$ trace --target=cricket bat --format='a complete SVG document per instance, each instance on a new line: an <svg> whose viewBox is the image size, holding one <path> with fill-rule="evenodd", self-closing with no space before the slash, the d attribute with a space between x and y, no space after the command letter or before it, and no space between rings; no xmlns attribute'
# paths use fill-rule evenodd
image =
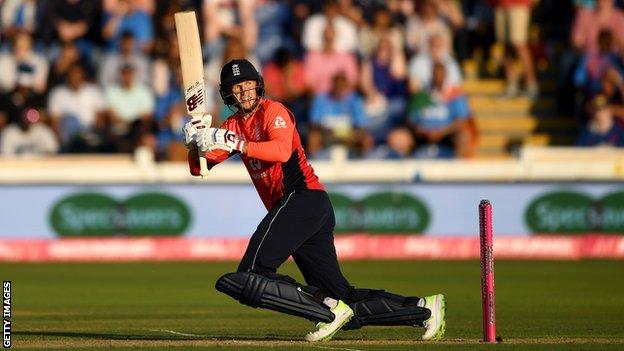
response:
<svg viewBox="0 0 624 351"><path fill-rule="evenodd" d="M199 119L208 112L206 104L202 52L198 26L196 16L194 11L187 11L185 12L177 12L174 16L178 41L184 89L184 95L187 113L191 116L193 120ZM205 179L208 174L207 159L200 155L200 176ZM211 120L207 122L210 127Z"/></svg>

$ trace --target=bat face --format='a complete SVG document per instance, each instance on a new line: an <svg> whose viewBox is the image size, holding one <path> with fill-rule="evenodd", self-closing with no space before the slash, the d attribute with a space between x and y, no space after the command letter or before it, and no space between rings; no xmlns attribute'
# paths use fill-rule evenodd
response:
<svg viewBox="0 0 624 351"><path fill-rule="evenodd" d="M195 12L190 12L180 12L175 14L176 30L180 52L181 68L184 85L185 101L187 112L193 116L205 114L207 110L205 95L203 63L201 45Z"/></svg>

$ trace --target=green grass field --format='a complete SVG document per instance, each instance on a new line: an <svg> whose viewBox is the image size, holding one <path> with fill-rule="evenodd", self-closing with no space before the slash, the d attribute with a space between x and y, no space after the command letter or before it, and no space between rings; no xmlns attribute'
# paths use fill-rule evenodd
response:
<svg viewBox="0 0 624 351"><path fill-rule="evenodd" d="M448 301L446 339L441 342L419 342L422 329L406 327L369 327L358 330L338 333L333 341L314 344L299 341L314 326L306 320L243 306L214 289L214 282L221 274L235 269L236 263L194 262L190 263L71 264L0 264L0 278L12 281L13 349L44 349L184 350L195 348L234 350L547 350L624 350L624 262L604 261L550 262L496 261L497 324L504 343L496 345L480 344L481 329L480 273L478 261L413 261L371 262L344 262L343 269L353 284L363 287L376 287L403 294L445 293ZM281 272L301 279L293 264L288 263Z"/></svg>

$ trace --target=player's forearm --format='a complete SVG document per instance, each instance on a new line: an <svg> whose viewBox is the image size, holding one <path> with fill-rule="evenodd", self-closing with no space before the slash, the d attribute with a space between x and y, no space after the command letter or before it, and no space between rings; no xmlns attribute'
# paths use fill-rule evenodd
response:
<svg viewBox="0 0 624 351"><path fill-rule="evenodd" d="M291 145L286 141L277 139L265 142L247 142L245 153L250 157L263 161L276 162L286 162L290 158L291 152Z"/></svg>

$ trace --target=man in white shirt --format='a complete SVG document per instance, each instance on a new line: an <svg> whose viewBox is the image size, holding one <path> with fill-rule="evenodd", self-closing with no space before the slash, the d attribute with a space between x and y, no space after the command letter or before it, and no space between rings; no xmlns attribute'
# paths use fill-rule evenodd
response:
<svg viewBox="0 0 624 351"><path fill-rule="evenodd" d="M39 111L33 108L27 108L22 111L18 122L13 123L4 128L0 136L0 153L4 156L31 155L40 155L56 153L59 149L59 144L52 130L46 125L40 122L40 116Z"/></svg>
<svg viewBox="0 0 624 351"><path fill-rule="evenodd" d="M155 107L155 97L153 92L145 85L135 80L135 68L129 64L122 67L120 84L109 86L105 88L105 96L108 114L111 125L111 131L114 136L118 138L117 147L120 152L131 152L137 144L141 142L151 135L153 118L153 114Z"/></svg>
<svg viewBox="0 0 624 351"><path fill-rule="evenodd" d="M347 52L355 52L358 44L358 34L356 26L352 21L339 14L338 4L336 0L324 0L323 13L316 14L309 17L304 23L302 37L302 45L308 51L317 51L322 50L324 41L323 36L324 30L328 23L332 23L336 32L336 39L334 43L334 49L338 52L342 53Z"/></svg>
<svg viewBox="0 0 624 351"><path fill-rule="evenodd" d="M444 37L439 34L433 34L429 39L429 49L427 52L414 56L411 60L409 67L409 88L411 93L416 93L424 89L430 88L432 83L432 75L434 62L440 62L444 65L446 73L445 90L451 88L455 88L460 86L462 82L461 72L457 61L446 51L445 46Z"/></svg>
<svg viewBox="0 0 624 351"><path fill-rule="evenodd" d="M69 70L66 84L55 87L51 92L48 102L48 111L51 117L52 125L56 133L60 136L62 143L66 145L78 134L93 129L98 118L100 118L105 106L103 94L98 86L85 81L85 72L83 67L79 65L74 65Z"/></svg>
<svg viewBox="0 0 624 351"><path fill-rule="evenodd" d="M32 88L36 93L41 94L46 91L49 65L45 57L36 53L33 48L33 41L31 36L26 33L20 33L15 36L13 43L12 50L0 53L0 67L2 71L0 73L0 92L8 92L12 90L16 87L18 78L20 73L20 66L29 66L32 71Z"/></svg>
<svg viewBox="0 0 624 351"><path fill-rule="evenodd" d="M131 123L139 119L145 118L149 119L154 111L155 101L153 93L146 85L136 81L136 72L134 67L130 65L126 65L122 68L121 83L105 88L105 96L108 109L115 123L124 124Z"/></svg>
<svg viewBox="0 0 624 351"><path fill-rule="evenodd" d="M135 68L137 80L144 84L149 85L151 80L150 73L150 64L148 58L142 51L137 49L136 45L136 41L132 33L128 32L124 32L121 37L120 48L120 53L112 52L105 55L98 72L98 81L101 86L108 86L119 82L121 69L124 65L129 64Z"/></svg>

